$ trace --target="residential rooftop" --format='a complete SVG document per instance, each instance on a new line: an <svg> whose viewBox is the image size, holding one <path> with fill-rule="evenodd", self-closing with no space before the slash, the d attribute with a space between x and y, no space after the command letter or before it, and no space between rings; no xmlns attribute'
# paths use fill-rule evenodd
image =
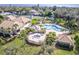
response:
<svg viewBox="0 0 79 59"><path fill-rule="evenodd" d="M70 36L69 36L65 34L60 34L58 37L57 41L61 42L68 43L72 45L73 43L73 42Z"/></svg>

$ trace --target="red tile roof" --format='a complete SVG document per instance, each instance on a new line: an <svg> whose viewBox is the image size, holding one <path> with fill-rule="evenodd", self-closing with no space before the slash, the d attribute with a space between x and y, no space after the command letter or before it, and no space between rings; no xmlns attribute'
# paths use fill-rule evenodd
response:
<svg viewBox="0 0 79 59"><path fill-rule="evenodd" d="M69 36L65 34L61 34L60 36L59 34L57 41L68 43L73 44L73 42L70 36Z"/></svg>

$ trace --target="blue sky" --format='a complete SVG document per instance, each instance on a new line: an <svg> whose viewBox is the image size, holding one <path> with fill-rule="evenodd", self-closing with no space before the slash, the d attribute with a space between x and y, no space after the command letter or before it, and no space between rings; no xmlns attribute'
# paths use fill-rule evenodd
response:
<svg viewBox="0 0 79 59"><path fill-rule="evenodd" d="M39 4L39 6L44 6L42 7L47 6L49 7L50 5L51 7L54 6L63 7L61 6L68 7L78 7L79 9L79 4ZM0 4L0 6L11 6L9 5L14 6L33 6L37 4Z"/></svg>

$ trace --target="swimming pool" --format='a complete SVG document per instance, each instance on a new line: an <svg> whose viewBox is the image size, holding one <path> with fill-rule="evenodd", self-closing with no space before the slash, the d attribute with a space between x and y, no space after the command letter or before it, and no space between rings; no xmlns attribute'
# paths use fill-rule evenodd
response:
<svg viewBox="0 0 79 59"><path fill-rule="evenodd" d="M63 27L60 26L56 24L44 24L44 28L46 28L48 30L54 30L60 32L62 31Z"/></svg>

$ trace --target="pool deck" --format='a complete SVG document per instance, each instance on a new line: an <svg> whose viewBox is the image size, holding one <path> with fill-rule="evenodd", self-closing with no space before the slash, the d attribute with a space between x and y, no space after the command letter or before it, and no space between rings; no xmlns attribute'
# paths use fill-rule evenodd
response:
<svg viewBox="0 0 79 59"><path fill-rule="evenodd" d="M57 36L60 34L66 34L70 32L68 31L58 31L51 29L46 29L46 34L48 34L50 32L55 32ZM57 27L65 29L65 28L56 24L41 24L44 25L56 25Z"/></svg>
<svg viewBox="0 0 79 59"><path fill-rule="evenodd" d="M28 42L35 44L40 44L45 41L47 33L48 35L49 33L50 32L55 32L57 37L59 36L57 35L69 33L69 31L58 31L50 29L51 30L46 29L46 32L42 35L39 33L29 34L28 37ZM38 38L33 36L36 34L36 35L40 35L40 37ZM49 25L50 25L50 24L49 23Z"/></svg>
<svg viewBox="0 0 79 59"><path fill-rule="evenodd" d="M50 32L55 32L56 34L57 37L59 34L65 34L69 33L69 31L57 32L59 31L51 30L46 30L46 33L44 34L48 34Z"/></svg>
<svg viewBox="0 0 79 59"><path fill-rule="evenodd" d="M41 35L40 33L35 33L33 34L28 35L28 42L31 43L40 45L41 43L45 41L46 35L45 34ZM40 37L38 38L34 37L34 35L39 35L40 34Z"/></svg>

